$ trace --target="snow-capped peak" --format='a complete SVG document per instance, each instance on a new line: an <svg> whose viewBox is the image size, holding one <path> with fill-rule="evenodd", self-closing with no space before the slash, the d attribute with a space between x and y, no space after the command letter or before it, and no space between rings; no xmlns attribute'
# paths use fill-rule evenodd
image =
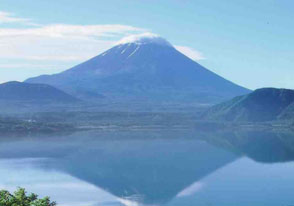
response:
<svg viewBox="0 0 294 206"><path fill-rule="evenodd" d="M155 34L151 33L143 33L141 34L135 35L131 35L123 38L116 44L118 45L131 43L140 44L138 45L144 44L153 43L165 46L172 46L168 41L161 37Z"/></svg>

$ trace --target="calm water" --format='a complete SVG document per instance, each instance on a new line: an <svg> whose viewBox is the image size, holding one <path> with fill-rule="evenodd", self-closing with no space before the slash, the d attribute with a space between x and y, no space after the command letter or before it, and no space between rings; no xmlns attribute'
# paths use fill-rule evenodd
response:
<svg viewBox="0 0 294 206"><path fill-rule="evenodd" d="M290 132L234 132L200 133L193 131L176 131L159 130L155 131L98 131L84 132L67 135L47 137L13 138L2 139L0 143L0 189L13 190L19 186L24 187L43 196L48 195L60 205L69 206L107 206L130 205L207 206L287 206L294 205L294 135Z"/></svg>

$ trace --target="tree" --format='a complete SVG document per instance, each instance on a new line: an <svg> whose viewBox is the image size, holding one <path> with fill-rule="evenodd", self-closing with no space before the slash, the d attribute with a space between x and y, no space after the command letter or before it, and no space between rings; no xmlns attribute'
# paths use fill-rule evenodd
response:
<svg viewBox="0 0 294 206"><path fill-rule="evenodd" d="M28 195L24 188L19 188L12 194L5 190L0 190L0 206L56 206L56 202L52 202L49 197L46 197L39 199L37 195L33 193L32 193Z"/></svg>

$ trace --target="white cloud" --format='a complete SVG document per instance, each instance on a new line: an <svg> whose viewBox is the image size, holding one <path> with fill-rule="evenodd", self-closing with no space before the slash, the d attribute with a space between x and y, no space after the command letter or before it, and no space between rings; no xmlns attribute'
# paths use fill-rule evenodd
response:
<svg viewBox="0 0 294 206"><path fill-rule="evenodd" d="M148 38L149 39L155 39L160 38L159 35L148 32L144 33L143 33L135 35L130 35L123 38L120 41L119 40L117 44L123 44L136 42L141 40L142 39Z"/></svg>
<svg viewBox="0 0 294 206"><path fill-rule="evenodd" d="M14 29L8 28L0 28L0 37L4 37L11 36L15 37L22 36L49 37L47 38L66 38L85 39L107 37L114 37L120 34L131 34L132 32L136 32L145 31L142 29L126 25L119 25L115 24L111 25L80 25L58 24L54 24L50 25L41 26L37 28Z"/></svg>
<svg viewBox="0 0 294 206"><path fill-rule="evenodd" d="M197 61L205 59L205 58L202 53L190 47L184 46L175 46L176 49L191 59Z"/></svg>
<svg viewBox="0 0 294 206"><path fill-rule="evenodd" d="M144 31L143 29L125 25L74 25L57 24L53 25L48 25L31 28L0 28L0 59L12 59L35 60L80 61L92 57L100 53L109 48L114 44L116 39L126 35ZM110 40L114 38L115 40Z"/></svg>
<svg viewBox="0 0 294 206"><path fill-rule="evenodd" d="M32 20L27 18L23 18L15 17L12 13L1 11L0 12L0 24L9 23L19 23L31 25L34 24L30 21Z"/></svg>
<svg viewBox="0 0 294 206"><path fill-rule="evenodd" d="M139 34L138 34L126 36L116 43L116 44L120 45L118 44L135 43L140 44L149 43L151 42L156 43L161 45L165 45L172 46L170 43L163 38L156 34L150 33L151 32L147 32Z"/></svg>

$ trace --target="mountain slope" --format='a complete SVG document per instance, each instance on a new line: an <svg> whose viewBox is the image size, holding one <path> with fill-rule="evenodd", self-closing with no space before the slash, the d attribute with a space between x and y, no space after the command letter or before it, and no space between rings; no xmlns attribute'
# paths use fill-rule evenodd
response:
<svg viewBox="0 0 294 206"><path fill-rule="evenodd" d="M248 93L249 91L215 74L187 57L175 49L172 45L162 38L155 36L148 36L129 41L123 41L118 45L99 55L62 73L51 75L45 75L29 79L26 82L37 83L41 82L55 86L64 90L71 94L80 95L85 92L100 93L109 98L123 99L128 100L173 100L186 101L197 100L201 102L217 102L221 100Z"/></svg>
<svg viewBox="0 0 294 206"><path fill-rule="evenodd" d="M202 115L206 119L216 120L239 121L246 121L257 122L277 120L279 119L294 118L293 114L294 102L294 90L284 89L266 88L262 88L264 89L259 89L247 95L237 97L231 100L212 107Z"/></svg>
<svg viewBox="0 0 294 206"><path fill-rule="evenodd" d="M283 120L292 120L294 124L294 102L291 104L284 110L283 111L278 117L278 119Z"/></svg>
<svg viewBox="0 0 294 206"><path fill-rule="evenodd" d="M43 84L34 84L24 83L13 81L12 82L8 82L6 83L0 84L0 101L3 102L24 102L41 103L45 102L62 103L69 103L78 101L77 99L66 93L49 85Z"/></svg>

